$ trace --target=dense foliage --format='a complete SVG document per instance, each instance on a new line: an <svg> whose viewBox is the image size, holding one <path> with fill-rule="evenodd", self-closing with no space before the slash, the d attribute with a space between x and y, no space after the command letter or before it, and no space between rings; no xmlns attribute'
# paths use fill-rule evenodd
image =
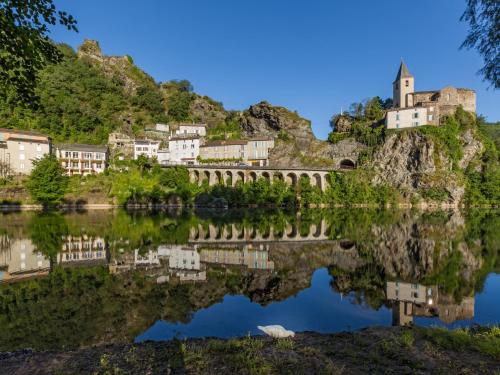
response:
<svg viewBox="0 0 500 375"><path fill-rule="evenodd" d="M70 30L76 31L76 20L66 12L57 10L52 0L32 0L28 1L10 0L0 0L0 99L10 102L14 105L21 104L33 104L36 98L34 90L38 76L39 70L49 63L58 61L61 57L60 53L48 37L50 26L59 24Z"/></svg>
<svg viewBox="0 0 500 375"><path fill-rule="evenodd" d="M500 87L500 76L499 72L500 60L500 52L498 47L499 37L500 3L498 0L467 0L467 7L460 20L467 22L470 28L467 37L463 43L461 48L475 48L483 58L484 64L479 73L497 89Z"/></svg>
<svg viewBox="0 0 500 375"><path fill-rule="evenodd" d="M53 155L46 155L41 159L33 162L34 166L26 185L33 199L37 202L47 205L58 203L64 198L68 184L68 179L62 166L57 158Z"/></svg>

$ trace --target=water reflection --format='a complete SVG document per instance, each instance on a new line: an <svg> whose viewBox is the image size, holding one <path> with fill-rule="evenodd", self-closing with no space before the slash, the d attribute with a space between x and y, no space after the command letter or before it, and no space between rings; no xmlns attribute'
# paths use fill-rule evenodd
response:
<svg viewBox="0 0 500 375"><path fill-rule="evenodd" d="M253 333L257 324L282 323L297 331L310 330L329 332L378 324L408 325L417 322L449 324L464 322L499 323L498 283L492 283L493 287L483 292L486 278L494 276L500 268L499 251L500 244L499 231L500 217L496 211L469 212L466 216L458 212L419 213L352 210L287 212L255 211L149 213L103 212L60 214L17 213L0 216L0 349L7 350L24 347L47 348L74 347L102 342L129 341L135 339L167 339L179 334L186 336L215 335L225 337ZM483 293L479 308L475 309L475 295Z"/></svg>

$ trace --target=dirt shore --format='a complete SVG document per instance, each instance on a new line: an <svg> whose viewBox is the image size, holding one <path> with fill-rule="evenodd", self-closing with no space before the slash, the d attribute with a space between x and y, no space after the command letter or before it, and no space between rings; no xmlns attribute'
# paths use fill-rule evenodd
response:
<svg viewBox="0 0 500 375"><path fill-rule="evenodd" d="M350 333L324 334L312 333L301 333L290 339L274 339L262 336L225 340L214 339L174 340L167 342L146 342L138 344L112 344L59 352L38 352L27 350L0 354L0 373L13 375L36 374L230 374L410 374L496 374L500 372L500 352L498 348L500 335L497 328L482 328L475 331L449 331L442 329L389 327L377 327Z"/></svg>

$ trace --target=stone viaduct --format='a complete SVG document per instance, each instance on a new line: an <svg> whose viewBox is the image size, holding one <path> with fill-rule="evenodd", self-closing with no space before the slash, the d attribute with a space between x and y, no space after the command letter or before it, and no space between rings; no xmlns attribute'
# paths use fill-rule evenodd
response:
<svg viewBox="0 0 500 375"><path fill-rule="evenodd" d="M245 166L201 165L188 165L187 168L189 172L191 182L200 184L206 180L210 186L223 183L229 186L235 186L238 181L247 182L256 182L260 177L270 181L278 179L284 181L291 186L296 186L300 178L304 177L308 178L313 186L319 187L322 191L326 190L328 182L327 176L332 169L321 168L313 169L303 169L275 167ZM355 164L351 159L347 159L340 163L339 167L333 169L348 170L355 168Z"/></svg>
<svg viewBox="0 0 500 375"><path fill-rule="evenodd" d="M202 224L191 227L189 235L189 243L216 243L225 242L236 243L259 242L274 242L289 241L298 242L321 241L329 240L329 233L326 221L324 219L319 222L311 224L305 229L302 224L299 229L299 223L287 223L283 231L272 227L265 231L260 230L256 227L247 227L234 224L230 224L219 226L213 224L203 225Z"/></svg>

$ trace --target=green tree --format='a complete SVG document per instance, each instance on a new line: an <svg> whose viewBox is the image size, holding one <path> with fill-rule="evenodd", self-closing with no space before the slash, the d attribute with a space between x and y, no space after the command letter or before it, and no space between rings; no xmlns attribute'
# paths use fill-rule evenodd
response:
<svg viewBox="0 0 500 375"><path fill-rule="evenodd" d="M33 199L38 202L46 206L49 205L59 203L63 198L68 186L68 178L65 174L64 170L57 159L54 155L46 155L41 159L33 162L34 168L30 175L26 185Z"/></svg>
<svg viewBox="0 0 500 375"><path fill-rule="evenodd" d="M56 213L50 212L34 215L31 220L28 227L31 239L37 250L49 258L53 263L56 259L56 255L62 250L63 241L63 237L69 234L69 229L68 224L63 216Z"/></svg>
<svg viewBox="0 0 500 375"><path fill-rule="evenodd" d="M38 76L38 71L50 62L58 62L62 57L60 52L48 37L49 25L61 24L69 30L77 31L75 18L63 11L58 11L53 3L53 0L32 0L28 1L18 0L0 0L0 94L6 96L12 102L34 103L35 95L34 90Z"/></svg>
<svg viewBox="0 0 500 375"><path fill-rule="evenodd" d="M500 79L499 68L500 64L499 33L500 9L500 2L497 0L467 0L467 7L460 20L466 22L470 25L469 32L461 47L469 49L475 48L483 58L484 64L479 73L497 89L500 87Z"/></svg>

